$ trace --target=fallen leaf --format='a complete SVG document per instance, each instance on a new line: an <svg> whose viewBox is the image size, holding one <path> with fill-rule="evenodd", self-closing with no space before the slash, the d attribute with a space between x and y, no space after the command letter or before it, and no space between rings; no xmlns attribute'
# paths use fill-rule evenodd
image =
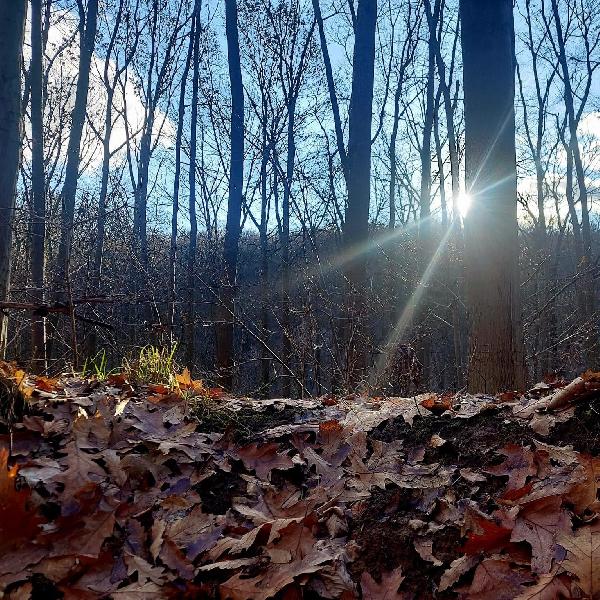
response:
<svg viewBox="0 0 600 600"><path fill-rule="evenodd" d="M561 510L562 500L559 496L553 496L529 503L521 509L515 523L510 540L514 542L526 541L532 547L532 554L531 567L533 572L539 574L546 574L551 571L553 559L555 555L557 535L570 529L570 520L565 512Z"/></svg>
<svg viewBox="0 0 600 600"><path fill-rule="evenodd" d="M257 476L262 479L268 480L273 469L287 470L294 467L294 463L287 454L279 451L279 444L273 443L261 444L257 443L253 443L239 449L231 454L232 456L241 460L247 468L255 471Z"/></svg>
<svg viewBox="0 0 600 600"><path fill-rule="evenodd" d="M558 544L567 551L567 555L562 564L562 568L576 576L578 580L578 584L582 591L594 599L600 597L600 523L596 522L592 525L584 526L569 534L563 533L558 538Z"/></svg>
<svg viewBox="0 0 600 600"><path fill-rule="evenodd" d="M533 578L525 571L512 566L509 562L504 560L489 558L478 565L471 585L464 589L469 600L513 600L526 589L524 585L532 582Z"/></svg>
<svg viewBox="0 0 600 600"><path fill-rule="evenodd" d="M402 568L398 567L392 571L382 573L381 578L381 583L377 583L369 573L365 571L361 576L361 588L363 600L387 600L400 599L405 596L397 591L399 587L405 578L402 574Z"/></svg>

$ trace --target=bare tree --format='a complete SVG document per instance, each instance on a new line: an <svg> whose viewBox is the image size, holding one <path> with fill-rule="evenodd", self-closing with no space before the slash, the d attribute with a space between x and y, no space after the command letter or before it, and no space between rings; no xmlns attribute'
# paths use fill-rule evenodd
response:
<svg viewBox="0 0 600 600"><path fill-rule="evenodd" d="M46 260L45 244L46 236L46 186L44 168L44 139L43 118L44 106L42 20L42 0L31 0L31 62L29 74L29 83L31 106L31 146L32 150L31 169L32 214L31 225L31 266L33 290L32 301L40 303L44 301L45 270ZM32 324L32 361L36 369L43 371L46 367L46 318L42 315L33 315Z"/></svg>
<svg viewBox="0 0 600 600"><path fill-rule="evenodd" d="M189 242L187 252L187 278L188 288L187 333L186 356L188 364L192 364L195 354L195 317L196 263L198 228L196 210L196 168L198 112L199 84L200 54L200 39L202 28L200 19L202 4L202 0L195 0L194 17L195 25L193 35L193 54L192 59L193 65L190 132L190 164L188 176L189 180L189 215L190 225Z"/></svg>
<svg viewBox="0 0 600 600"><path fill-rule="evenodd" d="M102 274L102 266L106 225L107 202L111 159L118 152L122 150L122 146L111 149L111 139L116 119L127 119L127 115L122 111L115 110L115 95L118 91L119 81L126 72L134 57L140 37L140 28L138 22L139 0L133 8L127 6L126 0L119 0L116 12L108 17L112 22L112 28L110 33L102 75L102 79L106 93L106 108L104 118L104 130L102 138L102 159L100 192L98 200L98 210L92 279L92 287L96 292L100 291ZM125 37L124 48L121 48L119 42L120 36ZM114 112L118 113L115 119Z"/></svg>
<svg viewBox="0 0 600 600"><path fill-rule="evenodd" d="M217 365L224 387L232 388L234 306L234 292L236 277L242 206L244 151L244 95L240 59L237 11L237 0L226 0L226 26L229 74L231 89L231 148L229 178L229 194L223 256L224 270L223 280L220 292L220 322L217 326Z"/></svg>
<svg viewBox="0 0 600 600"><path fill-rule="evenodd" d="M368 243L368 233L370 198L371 156L371 134L374 75L375 47L375 34L377 18L377 0L359 0L356 14L355 37L352 77L352 95L349 117L348 163L347 176L348 198L345 215L344 232L344 244L348 253L360 252L355 258L347 263L345 275L349 286L349 306L352 328L356 327L356 334L352 333L348 362L354 380L363 377L367 364L365 339L362 330L365 306L366 274L366 259L365 248Z"/></svg>
<svg viewBox="0 0 600 600"><path fill-rule="evenodd" d="M80 154L83 129L85 123L89 85L91 61L94 50L97 28L98 0L88 0L86 11L82 0L78 0L80 53L75 101L72 113L64 181L61 197L62 203L62 211L61 234L58 257L58 284L64 284L63 278L68 276L68 267L72 241L75 210L75 200L80 168Z"/></svg>
<svg viewBox="0 0 600 600"><path fill-rule="evenodd" d="M176 275L179 205L181 170L182 143L185 113L186 88L196 39L197 15L195 14L192 20L189 36L188 49L180 84L180 90L177 127L175 145L175 170L173 184L173 192L169 262L169 279L170 297L168 317L169 337L170 346L174 345L174 326L177 294ZM190 163L190 172L195 173L194 165ZM189 325L193 330L193 321ZM193 144L197 143L194 137Z"/></svg>

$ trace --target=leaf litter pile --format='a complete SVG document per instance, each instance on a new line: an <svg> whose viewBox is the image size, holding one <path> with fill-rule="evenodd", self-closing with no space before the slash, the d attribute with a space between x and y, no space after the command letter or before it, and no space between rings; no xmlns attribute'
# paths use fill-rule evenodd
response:
<svg viewBox="0 0 600 600"><path fill-rule="evenodd" d="M21 409L5 415L0 438L0 596L6 598L183 598L260 599L339 598L390 599L435 598L508 599L600 598L600 374L588 372L571 383L556 380L539 384L524 395L475 396L421 395L414 398L321 398L313 400L253 400L222 397L183 374L174 390L161 386L133 386L121 375L102 382L65 377L58 380L31 377L4 363L3 396L26 396Z"/></svg>

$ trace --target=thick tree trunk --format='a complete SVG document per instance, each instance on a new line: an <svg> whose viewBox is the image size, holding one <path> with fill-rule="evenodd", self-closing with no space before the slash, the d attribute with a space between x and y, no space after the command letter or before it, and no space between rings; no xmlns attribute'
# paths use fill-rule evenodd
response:
<svg viewBox="0 0 600 600"><path fill-rule="evenodd" d="M370 196L372 106L373 96L375 47L375 35L377 15L377 0L359 0L357 12L353 65L352 94L349 119L348 166L347 186L348 190L348 200L345 213L344 234L344 245L347 252L356 256L347 263L345 274L348 286L349 335L347 364L350 371L350 383L356 383L364 378L367 364L365 331L366 249L368 242L368 232Z"/></svg>
<svg viewBox="0 0 600 600"><path fill-rule="evenodd" d="M21 154L22 122L21 115L21 70L26 10L26 0L12 0L0 2L0 138L2 142L0 146L0 218L0 301L7 301L10 287L12 240L12 230L14 221L16 190ZM4 311L0 311L0 358L4 358L6 352L8 316Z"/></svg>
<svg viewBox="0 0 600 600"><path fill-rule="evenodd" d="M514 87L514 29L512 0L460 0L465 104L465 151L467 187L473 198L472 205L465 221L467 296L471 322L470 339L469 387L472 392L494 393L501 390L524 389L525 375L518 269Z"/></svg>
<svg viewBox="0 0 600 600"><path fill-rule="evenodd" d="M44 160L43 111L42 16L42 0L31 0L31 49L32 53L30 71L31 124L32 132L32 179L31 183L32 205L31 230L31 269L33 290L31 295L33 301L41 304L44 300L46 216ZM31 355L33 368L41 372L46 370L46 319L40 315L32 316Z"/></svg>
<svg viewBox="0 0 600 600"><path fill-rule="evenodd" d="M231 144L229 192L223 261L224 265L224 273L220 296L219 322L216 329L217 337L217 364L222 384L227 388L231 389L233 378L233 339L234 317L234 289L236 277L241 221L243 173L244 135L244 95L240 59L236 0L226 0L226 30L229 71L232 98L231 115Z"/></svg>
<svg viewBox="0 0 600 600"><path fill-rule="evenodd" d="M91 60L94 49L97 28L98 0L88 0L87 7L87 14L82 11L80 15L82 22L80 26L80 50L78 74L74 108L72 112L64 182L61 195L62 205L61 235L58 259L58 282L60 286L65 283L64 279L68 274L71 247L72 243L75 211L75 201L79 174L81 141L87 108Z"/></svg>

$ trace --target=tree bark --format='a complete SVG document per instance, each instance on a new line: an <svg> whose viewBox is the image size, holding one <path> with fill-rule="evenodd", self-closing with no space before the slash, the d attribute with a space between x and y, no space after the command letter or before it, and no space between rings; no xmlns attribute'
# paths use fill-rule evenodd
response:
<svg viewBox="0 0 600 600"><path fill-rule="evenodd" d="M350 371L350 382L355 383L363 378L367 365L364 314L365 309L366 275L366 247L368 243L368 233L370 198L371 150L371 136L377 6L377 0L359 0L356 22L352 83L352 96L349 115L348 174L347 178L348 198L345 215L344 232L344 245L347 253L357 255L348 262L345 273L348 285L350 329L347 364Z"/></svg>
<svg viewBox="0 0 600 600"><path fill-rule="evenodd" d="M21 105L22 89L21 82L21 69L23 50L25 16L27 9L25 0L11 0L0 3L0 138L2 142L0 146L0 226L0 302L8 301L10 285L12 241L12 233L15 211L16 187L21 157L22 124ZM3 309L0 313L0 358L5 358L7 340L8 315Z"/></svg>
<svg viewBox="0 0 600 600"><path fill-rule="evenodd" d="M196 207L196 168L197 146L198 105L199 89L200 47L201 24L200 15L202 0L196 0L195 9L195 25L193 55L192 61L193 65L192 97L191 116L190 145L189 191L189 210L190 230L187 260L188 296L187 325L186 362L191 367L195 358L195 319L196 260L198 231Z"/></svg>
<svg viewBox="0 0 600 600"><path fill-rule="evenodd" d="M241 229L244 140L244 95L240 59L236 0L226 0L226 30L229 72L232 99L231 110L231 145L228 204L223 258L224 268L223 283L221 287L219 312L220 318L216 329L217 337L217 365L222 385L231 390L233 381L234 288L236 279L239 241Z"/></svg>
<svg viewBox="0 0 600 600"><path fill-rule="evenodd" d="M282 234L281 238L282 250L282 262L283 312L282 316L283 352L283 359L288 365L292 355L291 336L291 317L290 310L291 306L290 291L290 210L291 194L296 150L294 129L295 125L296 95L294 90L288 104L287 154L286 165L286 173L283 197L282 218ZM286 376L283 383L282 393L285 398L291 396L291 377Z"/></svg>
<svg viewBox="0 0 600 600"><path fill-rule="evenodd" d="M187 82L191 64L192 56L195 47L196 33L196 15L193 16L187 55L181 80L175 148L175 169L173 185L173 195L171 225L171 233L169 257L169 276L170 300L168 316L169 338L169 343L172 348L175 342L174 335L174 327L176 312L177 284L176 279L177 244L181 169L181 157L183 130L185 113L185 102ZM194 173L195 181L195 165L190 162L190 172Z"/></svg>
<svg viewBox="0 0 600 600"><path fill-rule="evenodd" d="M518 271L517 208L514 90L514 28L512 0L460 0L465 106L465 164L467 187L473 199L465 224L467 296L470 318L470 353L468 385L471 392L494 393L503 390L524 389L525 373Z"/></svg>
<svg viewBox="0 0 600 600"><path fill-rule="evenodd" d="M31 183L32 205L31 232L31 269L33 290L31 295L34 302L44 303L46 216L44 158L43 112L43 86L42 5L41 0L31 0L31 44L30 87L32 142L32 179ZM46 370L46 318L40 315L32 315L31 354L33 368L41 372Z"/></svg>

